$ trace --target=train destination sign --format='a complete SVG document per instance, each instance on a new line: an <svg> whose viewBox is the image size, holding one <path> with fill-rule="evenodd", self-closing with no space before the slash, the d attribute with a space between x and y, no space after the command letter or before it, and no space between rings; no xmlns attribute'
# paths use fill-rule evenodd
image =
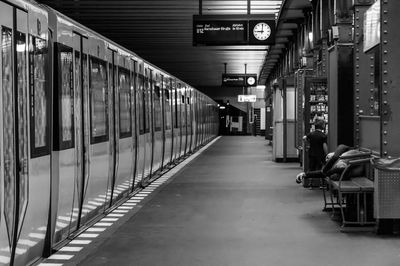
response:
<svg viewBox="0 0 400 266"><path fill-rule="evenodd" d="M245 45L247 42L247 21L196 21L194 24L193 41L195 45L203 44L207 45L234 44L240 44Z"/></svg>
<svg viewBox="0 0 400 266"><path fill-rule="evenodd" d="M256 95L238 95L238 102L256 102Z"/></svg>
<svg viewBox="0 0 400 266"><path fill-rule="evenodd" d="M256 86L257 84L257 75L255 74L222 74L222 86L231 87L247 87Z"/></svg>
<svg viewBox="0 0 400 266"><path fill-rule="evenodd" d="M213 16L209 15L207 16L193 15L193 46L220 45L270 45L275 43L275 19L267 16L261 18L258 16L249 15L237 16L226 16L228 15Z"/></svg>

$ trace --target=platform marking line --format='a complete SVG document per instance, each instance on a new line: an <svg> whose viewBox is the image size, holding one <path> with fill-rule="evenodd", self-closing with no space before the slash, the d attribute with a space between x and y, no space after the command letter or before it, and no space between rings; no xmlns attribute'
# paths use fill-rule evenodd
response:
<svg viewBox="0 0 400 266"><path fill-rule="evenodd" d="M120 218L107 218L107 217L100 220L102 223L103 221L106 222L114 222L118 220Z"/></svg>
<svg viewBox="0 0 400 266"><path fill-rule="evenodd" d="M60 254L54 254L52 255L47 259L52 260L70 260L73 256L74 258L74 255Z"/></svg>
<svg viewBox="0 0 400 266"><path fill-rule="evenodd" d="M93 210L97 208L98 207L94 206L88 204L84 204L83 206L84 208L88 208L89 210L87 211Z"/></svg>
<svg viewBox="0 0 400 266"><path fill-rule="evenodd" d="M119 210L117 209L112 212L113 213L129 213L129 210Z"/></svg>
<svg viewBox="0 0 400 266"><path fill-rule="evenodd" d="M96 202L92 200L87 202L89 203L87 204L91 204L89 206L93 205L97 206L101 206L104 204L97 202Z"/></svg>
<svg viewBox="0 0 400 266"><path fill-rule="evenodd" d="M84 248L82 247L66 246L64 247L63 247L58 251L61 252L78 252L82 250Z"/></svg>
<svg viewBox="0 0 400 266"><path fill-rule="evenodd" d="M45 238L45 234L37 233L31 233L27 235L32 238L43 239Z"/></svg>
<svg viewBox="0 0 400 266"><path fill-rule="evenodd" d="M99 197L92 199L97 202L104 203L105 203L105 199L104 198L100 198Z"/></svg>
<svg viewBox="0 0 400 266"><path fill-rule="evenodd" d="M15 249L16 253L16 254L21 255L25 254L27 251L27 249L17 248ZM8 251L8 248L7 249Z"/></svg>
<svg viewBox="0 0 400 266"><path fill-rule="evenodd" d="M122 206L122 205L118 207L117 210L130 210L134 208L135 207L127 206Z"/></svg>
<svg viewBox="0 0 400 266"><path fill-rule="evenodd" d="M95 238L99 236L99 234L89 233L82 233L77 236L79 238Z"/></svg>
<svg viewBox="0 0 400 266"><path fill-rule="evenodd" d="M70 245L86 245L91 243L93 241L89 240L83 240L75 239L71 241L67 244Z"/></svg>
<svg viewBox="0 0 400 266"><path fill-rule="evenodd" d="M58 263L53 263L43 262L37 265L40 266L61 266L64 264Z"/></svg>
<svg viewBox="0 0 400 266"><path fill-rule="evenodd" d="M16 254L20 255L24 255L22 254L26 253L27 249L16 248L15 250ZM9 248L7 247L3 247L5 248L1 248L0 251L9 252Z"/></svg>
<svg viewBox="0 0 400 266"><path fill-rule="evenodd" d="M18 244L25 245L31 247L35 246L38 242L32 241L33 240L24 239L20 239L18 242Z"/></svg>
<svg viewBox="0 0 400 266"><path fill-rule="evenodd" d="M112 223L99 222L95 224L93 225L95 226L111 226L114 224Z"/></svg>
<svg viewBox="0 0 400 266"><path fill-rule="evenodd" d="M126 201L128 203L137 203L141 202L141 200L135 199L131 199Z"/></svg>
<svg viewBox="0 0 400 266"><path fill-rule="evenodd" d="M59 216L58 215L57 220L67 221L67 222L71 221L71 217L63 216Z"/></svg>
<svg viewBox="0 0 400 266"><path fill-rule="evenodd" d="M123 206L135 206L138 204L135 202L128 202L130 203L125 203L121 205Z"/></svg>
<svg viewBox="0 0 400 266"><path fill-rule="evenodd" d="M143 200L145 197L141 196L133 196L131 199Z"/></svg>
<svg viewBox="0 0 400 266"><path fill-rule="evenodd" d="M109 217L122 217L125 215L122 214L114 213L110 213L106 216Z"/></svg>
<svg viewBox="0 0 400 266"><path fill-rule="evenodd" d="M5 264L10 262L10 257L5 256L1 256L0 254L0 263L4 263Z"/></svg>
<svg viewBox="0 0 400 266"><path fill-rule="evenodd" d="M60 228L64 228L68 226L69 224L64 223L59 221L56 221L56 226L58 226Z"/></svg>
<svg viewBox="0 0 400 266"><path fill-rule="evenodd" d="M85 232L102 232L106 230L106 228L98 227L92 227L88 228Z"/></svg>
<svg viewBox="0 0 400 266"><path fill-rule="evenodd" d="M148 193L143 192L139 192L139 193L135 195L138 196L144 197L148 196L151 192L146 192Z"/></svg>

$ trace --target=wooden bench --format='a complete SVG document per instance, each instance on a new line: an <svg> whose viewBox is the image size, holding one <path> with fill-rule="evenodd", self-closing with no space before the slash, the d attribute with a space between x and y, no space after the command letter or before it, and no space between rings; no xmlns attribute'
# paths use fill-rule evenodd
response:
<svg viewBox="0 0 400 266"><path fill-rule="evenodd" d="M369 194L371 199L373 198L374 188L371 171L370 156L365 155L364 158L359 159L351 159L337 181L327 176L324 181L326 185L324 191L325 210L329 204L332 210L338 209L339 207L342 221L342 228L350 225L353 226L358 226L375 225L375 220L368 219L373 214L369 211L367 199ZM357 177L348 178L353 167L360 166L364 167L364 173L365 175ZM347 219L346 211L348 215L350 211L355 211L354 216L355 219ZM330 203L327 202L325 189L329 191L330 197ZM355 210L350 209L351 203L355 206ZM354 199L355 202L349 202Z"/></svg>

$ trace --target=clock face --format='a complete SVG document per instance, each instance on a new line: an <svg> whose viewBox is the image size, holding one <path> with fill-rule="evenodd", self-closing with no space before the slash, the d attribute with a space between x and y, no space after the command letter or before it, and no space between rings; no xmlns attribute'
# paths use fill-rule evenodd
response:
<svg viewBox="0 0 400 266"><path fill-rule="evenodd" d="M250 85L254 85L255 81L255 78L253 77L249 77L247 80L247 84Z"/></svg>
<svg viewBox="0 0 400 266"><path fill-rule="evenodd" d="M265 22L261 22L257 24L256 24L253 29L253 34L256 39L262 41L266 40L271 34L271 29L268 24L264 23Z"/></svg>

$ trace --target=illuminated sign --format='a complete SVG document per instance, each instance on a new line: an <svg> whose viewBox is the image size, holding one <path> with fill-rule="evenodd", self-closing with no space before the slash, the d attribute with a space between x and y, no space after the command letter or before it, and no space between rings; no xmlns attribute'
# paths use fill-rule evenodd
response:
<svg viewBox="0 0 400 266"><path fill-rule="evenodd" d="M256 86L257 84L257 75L255 74L222 74L222 86L231 87L247 87Z"/></svg>
<svg viewBox="0 0 400 266"><path fill-rule="evenodd" d="M193 28L193 41L194 45L204 44L205 45L217 45L236 44L240 44L245 45L247 42L247 21L200 21L202 20L194 22Z"/></svg>
<svg viewBox="0 0 400 266"><path fill-rule="evenodd" d="M193 46L212 45L270 45L275 43L275 18L267 15L218 15L208 15L204 16L200 15L193 15Z"/></svg>
<svg viewBox="0 0 400 266"><path fill-rule="evenodd" d="M256 95L238 95L238 102L256 102Z"/></svg>

